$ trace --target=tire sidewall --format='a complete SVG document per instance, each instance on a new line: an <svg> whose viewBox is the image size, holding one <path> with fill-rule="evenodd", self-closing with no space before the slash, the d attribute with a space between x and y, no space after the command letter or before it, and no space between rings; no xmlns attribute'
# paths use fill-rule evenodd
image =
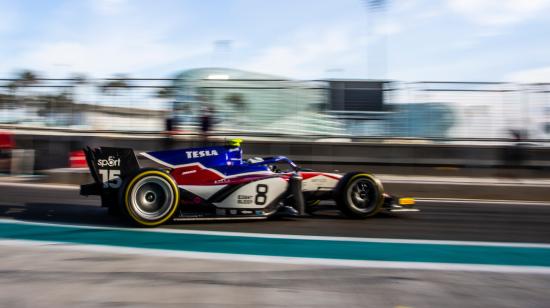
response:
<svg viewBox="0 0 550 308"><path fill-rule="evenodd" d="M384 189L381 181L374 176L370 174L362 172L351 172L342 177L335 189L335 194L334 198L340 211L344 213L348 217L361 219L362 218L366 218L377 214L381 210L383 203L383 199ZM350 205L347 194L351 184L355 181L361 178L368 179L376 190L375 195L376 195L375 206L371 211L365 212L358 211Z"/></svg>
<svg viewBox="0 0 550 308"><path fill-rule="evenodd" d="M119 206L120 210L130 223L143 227L156 227L170 220L177 210L179 203L179 189L174 179L167 173L161 169L151 168L142 168L132 175L126 178L119 192ZM146 220L135 213L131 208L129 201L132 189L140 180L150 176L155 176L160 177L168 181L173 195L173 201L168 212L160 218L155 220Z"/></svg>

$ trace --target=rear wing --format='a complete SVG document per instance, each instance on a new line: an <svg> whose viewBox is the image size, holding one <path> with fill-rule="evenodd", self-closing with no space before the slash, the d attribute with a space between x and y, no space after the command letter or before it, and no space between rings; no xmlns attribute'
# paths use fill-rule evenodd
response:
<svg viewBox="0 0 550 308"><path fill-rule="evenodd" d="M140 167L133 150L129 148L123 148L103 147L91 149L89 146L82 150L85 152L86 161L93 179L94 183L82 185L80 195L108 195L116 193L121 186L124 179L128 176L138 171Z"/></svg>

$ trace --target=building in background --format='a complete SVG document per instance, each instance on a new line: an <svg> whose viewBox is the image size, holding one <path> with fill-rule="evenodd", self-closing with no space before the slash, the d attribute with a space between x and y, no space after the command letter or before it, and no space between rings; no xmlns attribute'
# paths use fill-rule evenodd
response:
<svg viewBox="0 0 550 308"><path fill-rule="evenodd" d="M389 81L354 80L329 80L328 84L330 91L330 96L329 109L334 112L349 113L367 113L384 111L384 93L386 88L390 85Z"/></svg>
<svg viewBox="0 0 550 308"><path fill-rule="evenodd" d="M409 101L398 103L393 94L398 91L396 83L388 80L329 80L329 102L328 113L334 116L344 124L347 134L354 136L404 137L444 138L449 136L450 130L455 123L455 112L448 104L435 102Z"/></svg>
<svg viewBox="0 0 550 308"><path fill-rule="evenodd" d="M445 104L420 102L410 102L406 104L392 104L393 83L389 81L371 80L350 80L298 81L271 75L224 68L200 68L185 71L176 76L173 86L177 90L173 106L175 123L182 131L196 131L202 115L207 112L212 118L214 132L283 135L364 136L391 137L424 137L445 138L454 124L453 110Z"/></svg>
<svg viewBox="0 0 550 308"><path fill-rule="evenodd" d="M30 127L66 128L84 130L109 131L159 132L163 130L165 118L168 116L168 112L164 110L142 108L84 104L68 101L61 104L50 101L44 101L37 99L27 99L19 101L17 106L0 109L0 124Z"/></svg>
<svg viewBox="0 0 550 308"><path fill-rule="evenodd" d="M276 76L232 69L216 68L202 68L185 71L177 75L174 85L176 89L176 99L174 106L176 121L182 128L195 127L202 113L206 108L213 113L214 131L274 134L309 135L347 135L342 122L326 112L328 107L328 91L326 82L309 81L311 82L290 80Z"/></svg>
<svg viewBox="0 0 550 308"><path fill-rule="evenodd" d="M302 81L233 69L211 68L186 70L173 79L136 79L126 78L90 79L83 84L71 79L41 79L39 84L22 84L15 90L9 87L12 80L0 80L0 126L24 126L62 128L102 131L135 131L164 132L166 120L172 120L181 132L199 133L201 116L206 112L211 113L212 133L238 134L363 137L392 137L454 139L509 139L511 130L520 131L529 139L548 139L550 135L550 86L546 84L522 84L495 82L405 82L377 80L330 80Z"/></svg>

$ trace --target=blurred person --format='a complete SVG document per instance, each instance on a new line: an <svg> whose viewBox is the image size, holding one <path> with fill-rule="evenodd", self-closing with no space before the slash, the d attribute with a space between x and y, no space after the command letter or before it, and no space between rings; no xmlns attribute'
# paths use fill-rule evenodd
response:
<svg viewBox="0 0 550 308"><path fill-rule="evenodd" d="M164 139L165 143L165 148L170 149L172 148L174 142L173 142L175 132L174 129L174 123L175 121L173 113L169 113L165 119Z"/></svg>
<svg viewBox="0 0 550 308"><path fill-rule="evenodd" d="M526 132L518 129L510 129L508 132L510 137L510 141L514 145L507 147L503 147L503 159L505 167L518 167L522 166L527 157L526 147L527 145L525 141L527 140Z"/></svg>
<svg viewBox="0 0 550 308"><path fill-rule="evenodd" d="M206 104L204 104L201 109L201 138L204 145L207 145L208 141L209 133L210 129L211 131L212 119L214 111L213 107Z"/></svg>

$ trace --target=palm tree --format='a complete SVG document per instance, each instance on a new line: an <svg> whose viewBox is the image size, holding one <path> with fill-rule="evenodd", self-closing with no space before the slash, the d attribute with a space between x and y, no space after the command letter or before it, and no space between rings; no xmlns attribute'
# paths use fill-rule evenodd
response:
<svg viewBox="0 0 550 308"><path fill-rule="evenodd" d="M120 93L118 93L120 89L125 89L129 87L129 83L128 83L126 78L117 78L115 79L109 79L107 80L100 86L103 93L109 95L117 95Z"/></svg>
<svg viewBox="0 0 550 308"><path fill-rule="evenodd" d="M19 73L19 77L18 78L20 82L23 86L29 86L39 83L37 75L33 72L29 70L24 70Z"/></svg>
<svg viewBox="0 0 550 308"><path fill-rule="evenodd" d="M233 115L233 119L237 125L245 125L246 121L246 116L247 106L246 102L243 97L241 93L231 93L226 96L225 100L226 104L228 104L231 111Z"/></svg>
<svg viewBox="0 0 550 308"><path fill-rule="evenodd" d="M156 97L165 99L169 99L174 98L176 94L175 92L175 88L172 86L167 86L160 88L156 93Z"/></svg>
<svg viewBox="0 0 550 308"><path fill-rule="evenodd" d="M71 78L71 83L72 91L71 95L73 99L74 101L75 99L76 93L76 89L79 85L80 86L88 84L88 79L86 75L81 73L75 73L77 74L73 74Z"/></svg>
<svg viewBox="0 0 550 308"><path fill-rule="evenodd" d="M118 105L120 102L117 98L123 89L128 89L130 86L128 79L123 75L119 75L118 77L105 80L105 82L99 86L102 93L106 95L113 96L113 100L118 101Z"/></svg>
<svg viewBox="0 0 550 308"><path fill-rule="evenodd" d="M16 78L6 85L12 98L13 105L17 102L18 98L18 90L21 88L27 87L32 85L38 83L36 74L29 70L25 70L16 74Z"/></svg>
<svg viewBox="0 0 550 308"><path fill-rule="evenodd" d="M18 75L17 81L15 82L18 82L20 87L30 87L39 83L39 80L37 74L29 70L23 70L25 71L21 71Z"/></svg>
<svg viewBox="0 0 550 308"><path fill-rule="evenodd" d="M18 73L15 82L14 80L15 86L14 97L16 93L15 91L18 89L21 88L27 88L37 84L40 82L38 77L37 74L30 70L23 70Z"/></svg>
<svg viewBox="0 0 550 308"><path fill-rule="evenodd" d="M12 81L5 85L8 90L9 95L4 98L5 102L5 106L12 108L12 107L16 106L17 96L16 97L17 91L19 86L16 80L12 80Z"/></svg>
<svg viewBox="0 0 550 308"><path fill-rule="evenodd" d="M76 93L77 87L85 85L89 83L88 79L86 75L81 73L76 73L71 76L71 83L70 102L71 100L70 108L71 124L77 124L79 121L79 117L78 119L77 113L79 110L78 106L74 105L77 103Z"/></svg>
<svg viewBox="0 0 550 308"><path fill-rule="evenodd" d="M71 78L73 85L77 86L79 85L83 85L88 83L88 79L86 75L81 73L75 73L77 74L73 74Z"/></svg>
<svg viewBox="0 0 550 308"><path fill-rule="evenodd" d="M247 107L247 105L245 101L244 100L242 95L237 93L233 93L228 95L227 95L225 100L230 106L232 110L240 113L246 111Z"/></svg>
<svg viewBox="0 0 550 308"><path fill-rule="evenodd" d="M12 97L15 97L17 90L19 86L17 82L16 81L12 81L6 85L7 88L9 92Z"/></svg>

